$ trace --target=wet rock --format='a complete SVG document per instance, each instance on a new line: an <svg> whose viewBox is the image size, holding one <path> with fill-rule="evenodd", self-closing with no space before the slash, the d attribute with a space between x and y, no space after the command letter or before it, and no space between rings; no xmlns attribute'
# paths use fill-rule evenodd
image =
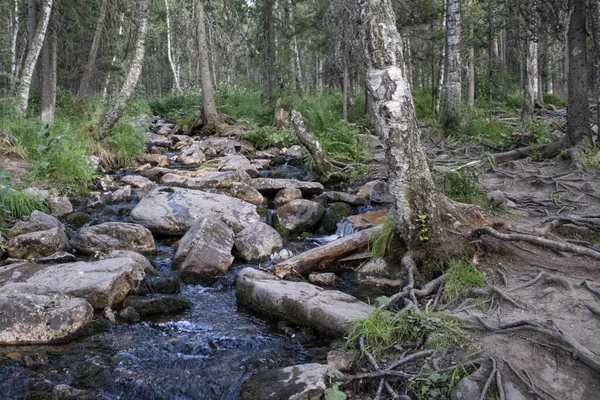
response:
<svg viewBox="0 0 600 400"><path fill-rule="evenodd" d="M287 160L290 165L302 165L302 164L304 160L303 153L303 149L301 146L297 145L293 145L286 149L284 153L282 150L282 153L286 156Z"/></svg>
<svg viewBox="0 0 600 400"><path fill-rule="evenodd" d="M59 384L54 387L52 391L52 400L71 400L74 398L81 399L85 399L84 394L85 396L85 391L73 388L66 384Z"/></svg>
<svg viewBox="0 0 600 400"><path fill-rule="evenodd" d="M336 350L331 350L327 355L328 365L342 372L350 372L360 357L360 353L355 350L340 351Z"/></svg>
<svg viewBox="0 0 600 400"><path fill-rule="evenodd" d="M86 210L90 211L101 207L105 205L105 201L102 196L102 193L98 192L91 192L88 199L86 206Z"/></svg>
<svg viewBox="0 0 600 400"><path fill-rule="evenodd" d="M131 186L127 185L125 186L120 188L115 191L111 194L111 201L114 203L126 202L130 200L131 198L131 192L132 194Z"/></svg>
<svg viewBox="0 0 600 400"><path fill-rule="evenodd" d="M93 315L93 307L83 299L73 298L62 294L48 286L24 283L12 283L0 287L0 344L5 345L42 344L65 339L75 334L91 322Z"/></svg>
<svg viewBox="0 0 600 400"><path fill-rule="evenodd" d="M139 175L128 175L121 178L120 182L124 184L129 185L135 188L141 188L139 189L145 188L151 186L156 186L156 184L147 178L144 177Z"/></svg>
<svg viewBox="0 0 600 400"><path fill-rule="evenodd" d="M330 385L330 377L336 377L340 378L342 374L330 366L312 363L271 370L263 371L252 375L248 380L243 383L237 399L240 400L253 400L257 399L266 400L317 400L321 398L326 390Z"/></svg>
<svg viewBox="0 0 600 400"><path fill-rule="evenodd" d="M288 203L293 200L300 199L302 198L302 191L297 188L285 188L278 191L275 197L274 202L274 207L280 207Z"/></svg>
<svg viewBox="0 0 600 400"><path fill-rule="evenodd" d="M387 192L387 188L385 182L379 180L375 180L367 183L358 189L357 194L359 196L368 199L372 202L377 203L386 203L391 201Z"/></svg>
<svg viewBox="0 0 600 400"><path fill-rule="evenodd" d="M78 262L62 264L41 265L28 263L5 266L0 272L0 285L23 282L34 285L47 286L60 293L70 296L84 298L96 309L103 309L107 307L113 307L121 302L128 295L137 293L145 276L144 265L131 258L115 258L92 262Z"/></svg>
<svg viewBox="0 0 600 400"><path fill-rule="evenodd" d="M7 244L9 256L15 258L29 259L39 257L49 256L58 251L68 250L72 247L69 244L67 236L62 228L54 228L48 230L28 233L17 236L10 239Z"/></svg>
<svg viewBox="0 0 600 400"><path fill-rule="evenodd" d="M451 400L479 400L481 393L480 389L476 382L472 380L468 377L463 377L453 389L450 395Z"/></svg>
<svg viewBox="0 0 600 400"><path fill-rule="evenodd" d="M156 133L160 135L167 136L171 134L172 132L172 126L167 125L163 125L158 127L159 128Z"/></svg>
<svg viewBox="0 0 600 400"><path fill-rule="evenodd" d="M355 228L360 229L365 229L377 225L381 223L386 219L388 215L388 210L386 209L370 212L362 214L354 215L347 217L347 220L351 222Z"/></svg>
<svg viewBox="0 0 600 400"><path fill-rule="evenodd" d="M109 307L105 307L102 314L104 318L113 323L116 323L116 316L113 310Z"/></svg>
<svg viewBox="0 0 600 400"><path fill-rule="evenodd" d="M163 136L153 133L149 132L145 134L147 135L146 139L146 145L148 148L155 147L169 148L171 144L171 142L170 138L167 138Z"/></svg>
<svg viewBox="0 0 600 400"><path fill-rule="evenodd" d="M280 234L272 227L262 222L258 222L247 227L235 235L235 248L238 255L245 261L257 261L269 257L274 251L283 247L283 240Z"/></svg>
<svg viewBox="0 0 600 400"><path fill-rule="evenodd" d="M45 364L45 360L44 359L40 354L36 353L32 353L25 356L24 359L26 366L31 368L35 368L43 366Z"/></svg>
<svg viewBox="0 0 600 400"><path fill-rule="evenodd" d="M141 254L133 251L123 250L112 250L101 259L129 258L134 260L142 266L146 274L157 275L158 273L147 258Z"/></svg>
<svg viewBox="0 0 600 400"><path fill-rule="evenodd" d="M70 214L63 219L63 221L71 227L75 229L77 229L89 222L91 220L91 216L89 214L81 212L77 212Z"/></svg>
<svg viewBox="0 0 600 400"><path fill-rule="evenodd" d="M232 196L256 205L262 205L265 201L264 197L257 190L251 186L245 183L241 182L234 182L231 184L230 191Z"/></svg>
<svg viewBox="0 0 600 400"><path fill-rule="evenodd" d="M319 222L325 213L324 207L317 203L312 201L302 199L298 199L292 201L277 209L274 214L274 226L282 235L286 236L299 233L311 231Z"/></svg>
<svg viewBox="0 0 600 400"><path fill-rule="evenodd" d="M220 169L222 171L242 171L249 175L252 178L257 178L261 176L258 170L251 163L249 159L244 156L240 154L232 154L225 159L223 164Z"/></svg>
<svg viewBox="0 0 600 400"><path fill-rule="evenodd" d="M198 219L180 241L173 261L173 265L180 268L183 282L188 283L211 283L221 274L227 271L233 262L234 258L231 253L234 244L233 231L218 218L214 216L206 216Z"/></svg>
<svg viewBox="0 0 600 400"><path fill-rule="evenodd" d="M338 291L326 290L308 283L277 280L274 276L264 272L250 268L245 268L238 276L236 287L236 296L239 303L266 314L302 325L332 336L343 336L352 322L358 319L367 317L376 309L360 301L354 297Z"/></svg>
<svg viewBox="0 0 600 400"><path fill-rule="evenodd" d="M137 224L118 222L109 222L92 226L82 229L75 237L71 243L73 247L83 254L92 254L98 251L107 252L111 250L127 250L137 252L147 252L155 250L155 244L152 234L149 229Z"/></svg>
<svg viewBox="0 0 600 400"><path fill-rule="evenodd" d="M256 210L256 206L232 197L196 190L177 188L162 188L151 193L140 201L131 213L130 220L143 226L158 234L175 235L184 235L190 227L200 216L213 215L218 217L236 232L240 231L250 224L260 221L260 217Z"/></svg>
<svg viewBox="0 0 600 400"><path fill-rule="evenodd" d="M47 199L48 206L49 205L51 210L51 214L56 217L61 217L70 213L73 212L73 207L70 201L67 197L52 196Z"/></svg>
<svg viewBox="0 0 600 400"><path fill-rule="evenodd" d="M137 157L138 162L144 164L148 163L154 166L163 167L167 167L171 165L170 161L166 155L160 154L144 154Z"/></svg>
<svg viewBox="0 0 600 400"><path fill-rule="evenodd" d="M17 236L33 232L44 231L55 228L62 228L62 225L58 219L43 212L36 210L35 209L29 217L16 222L14 226L8 231L8 238L10 239Z"/></svg>
<svg viewBox="0 0 600 400"><path fill-rule="evenodd" d="M311 273L308 278L310 282L316 285L323 286L335 286L335 285L337 281L337 276L333 273Z"/></svg>
<svg viewBox="0 0 600 400"><path fill-rule="evenodd" d="M125 299L124 304L125 307L130 307L136 310L141 317L156 315L168 315L179 314L189 309L193 306L193 302L185 298L174 296L158 296L149 297L131 296Z"/></svg>
<svg viewBox="0 0 600 400"><path fill-rule="evenodd" d="M171 173L164 175L161 180L165 185L175 186L193 189L222 188L229 188L235 182L245 182L251 179L244 171L231 171L229 172L210 172L199 178L187 177Z"/></svg>
<svg viewBox="0 0 600 400"><path fill-rule="evenodd" d="M338 202L330 205L326 210L323 218L321 222L321 227L325 234L331 234L335 233L337 229L337 225L342 219L344 217L348 216L352 211L352 207L346 203Z"/></svg>
<svg viewBox="0 0 600 400"><path fill-rule="evenodd" d="M232 145L230 145L222 150L222 151L218 153L220 156L235 155L237 151L235 147Z"/></svg>
<svg viewBox="0 0 600 400"><path fill-rule="evenodd" d="M38 264L51 264L60 263L75 262L76 258L73 254L63 251L59 251L50 256L46 257L42 257L34 258L33 261Z"/></svg>
<svg viewBox="0 0 600 400"><path fill-rule="evenodd" d="M119 318L124 321L129 322L139 322L141 319L141 317L137 311L131 307L127 307L125 308L119 312Z"/></svg>
<svg viewBox="0 0 600 400"><path fill-rule="evenodd" d="M343 202L352 205L356 206L360 206L365 204L365 198L359 195L341 192L329 191L323 193L319 195L319 199L321 199L328 203Z"/></svg>
<svg viewBox="0 0 600 400"><path fill-rule="evenodd" d="M98 188L105 192L108 191L113 190L117 188L117 184L114 180L113 176L109 175L104 175L96 178L96 184Z"/></svg>
<svg viewBox="0 0 600 400"><path fill-rule="evenodd" d="M178 156L182 163L186 165L193 164L197 164L204 163L207 159L199 143L194 143L182 148Z"/></svg>
<svg viewBox="0 0 600 400"><path fill-rule="evenodd" d="M386 263L382 258L376 258L378 259L371 260L359 267L356 272L357 285L360 287L368 287L368 286L380 288L386 286L390 288L400 288L404 286L407 278L405 272L400 268L393 268Z"/></svg>
<svg viewBox="0 0 600 400"><path fill-rule="evenodd" d="M321 194L324 190L323 185L317 182L309 182L290 179L257 178L250 181L249 184L255 188L264 195L275 195L279 190L287 188L295 188L300 190L304 195Z"/></svg>
<svg viewBox="0 0 600 400"><path fill-rule="evenodd" d="M491 207L497 207L501 205L506 202L506 199L503 192L499 190L493 190L495 191L488 192L487 195L488 205Z"/></svg>
<svg viewBox="0 0 600 400"><path fill-rule="evenodd" d="M147 276L145 282L147 289L149 293L172 294L179 293L181 289L181 283L179 277L168 277L168 278L152 276Z"/></svg>
<svg viewBox="0 0 600 400"><path fill-rule="evenodd" d="M268 168L270 166L271 162L269 159L252 159L251 163L256 169L260 170Z"/></svg>
<svg viewBox="0 0 600 400"><path fill-rule="evenodd" d="M277 263L284 261L294 256L293 252L288 249L283 249L271 255L270 258L272 262Z"/></svg>

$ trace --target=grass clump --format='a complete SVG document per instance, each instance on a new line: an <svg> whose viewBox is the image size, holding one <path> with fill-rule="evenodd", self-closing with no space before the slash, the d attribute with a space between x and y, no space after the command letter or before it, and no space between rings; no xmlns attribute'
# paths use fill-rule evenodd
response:
<svg viewBox="0 0 600 400"><path fill-rule="evenodd" d="M448 266L448 276L445 281L442 299L446 301L451 301L459 297L464 290L473 287L479 287L485 285L486 281L485 275L471 264L461 260L454 259L449 261Z"/></svg>
<svg viewBox="0 0 600 400"><path fill-rule="evenodd" d="M136 156L142 155L144 152L145 138L144 134L136 130L135 124L131 120L121 119L111 130L106 138L96 144L96 153L103 159L107 166L114 169L121 168L127 168L134 165Z"/></svg>
<svg viewBox="0 0 600 400"><path fill-rule="evenodd" d="M445 171L436 171L435 176L439 186L447 197L453 200L464 203L480 205L487 205L487 195L480 187L479 183L480 173L478 169L473 167L468 167L457 170Z"/></svg>
<svg viewBox="0 0 600 400"><path fill-rule="evenodd" d="M392 218L386 218L382 223L382 230L378 237L374 241L371 246L371 255L373 259L380 258L384 257L386 255L394 237L395 230L396 226L396 221Z"/></svg>
<svg viewBox="0 0 600 400"><path fill-rule="evenodd" d="M13 187L10 183L10 176L6 173L0 173L0 232L4 234L10 221L32 213L35 210L49 212L49 207L39 195L26 193L18 188Z"/></svg>
<svg viewBox="0 0 600 400"><path fill-rule="evenodd" d="M459 129L453 131L451 137L463 142L475 141L494 148L507 148L513 143L513 127L499 121L492 119L472 117L465 120Z"/></svg>
<svg viewBox="0 0 600 400"><path fill-rule="evenodd" d="M153 115L157 115L174 118L179 118L198 111L202 104L202 94L199 92L187 92L185 93L173 93L161 98L149 100L148 103L149 109Z"/></svg>
<svg viewBox="0 0 600 400"><path fill-rule="evenodd" d="M425 378L409 378L409 387L423 399L449 399L453 389L463 377L468 375L467 371L462 363L458 363L455 367L450 370L443 373L433 373Z"/></svg>
<svg viewBox="0 0 600 400"><path fill-rule="evenodd" d="M546 92L544 93L543 94L543 98L544 104L551 104L562 108L567 107L567 101L562 99L558 96L555 94Z"/></svg>
<svg viewBox="0 0 600 400"><path fill-rule="evenodd" d="M265 125L270 123L272 119L274 111L274 105L265 105L261 99L261 91L234 85L224 82L219 84L215 90L214 96L218 111L236 119L261 125Z"/></svg>

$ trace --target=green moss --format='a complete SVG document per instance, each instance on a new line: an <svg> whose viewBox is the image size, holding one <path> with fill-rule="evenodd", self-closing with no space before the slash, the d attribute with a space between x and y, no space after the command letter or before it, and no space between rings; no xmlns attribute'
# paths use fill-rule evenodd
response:
<svg viewBox="0 0 600 400"><path fill-rule="evenodd" d="M81 212L75 212L66 216L63 220L65 223L76 229L84 225L90 221L92 217L88 214Z"/></svg>
<svg viewBox="0 0 600 400"><path fill-rule="evenodd" d="M330 234L335 232L337 228L337 223L344 217L350 214L352 210L351 206L347 204L342 202L338 202L330 205L327 209L323 218L321 222L321 227L325 233Z"/></svg>

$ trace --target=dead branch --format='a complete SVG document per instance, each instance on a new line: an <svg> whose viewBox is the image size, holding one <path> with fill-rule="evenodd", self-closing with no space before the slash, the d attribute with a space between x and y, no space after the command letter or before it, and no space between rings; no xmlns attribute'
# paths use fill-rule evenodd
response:
<svg viewBox="0 0 600 400"><path fill-rule="evenodd" d="M306 130L301 114L295 110L292 110L292 121L296 135L301 145L305 147L314 159L317 171L323 176L326 176L332 173L340 170L340 168L332 164L327 157L318 141L311 133Z"/></svg>
<svg viewBox="0 0 600 400"><path fill-rule="evenodd" d="M600 309L596 308L593 306L588 304L587 307L592 313L593 314L599 317L600 317Z"/></svg>
<svg viewBox="0 0 600 400"><path fill-rule="evenodd" d="M590 257L595 259L600 260L600 252L584 247L575 245L568 243L560 242L526 234L504 234L497 231L490 227L479 227L472 230L470 237L477 237L483 234L486 234L498 239L508 241L522 241L540 246L555 251L560 251L578 254Z"/></svg>
<svg viewBox="0 0 600 400"><path fill-rule="evenodd" d="M531 156L533 152L542 149L546 148L546 145L535 144L524 147L519 148L504 152L492 154L488 154L487 156L490 161L494 161L500 163L504 162L518 159L526 157Z"/></svg>
<svg viewBox="0 0 600 400"><path fill-rule="evenodd" d="M547 397L531 382L529 382L523 378L511 364L505 360L503 360L505 363L517 378L528 388L530 392L534 393L537 397L543 400L547 399Z"/></svg>

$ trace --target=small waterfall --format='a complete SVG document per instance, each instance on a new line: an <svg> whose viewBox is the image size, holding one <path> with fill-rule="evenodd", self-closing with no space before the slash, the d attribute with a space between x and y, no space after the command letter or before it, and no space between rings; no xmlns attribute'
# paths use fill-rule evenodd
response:
<svg viewBox="0 0 600 400"><path fill-rule="evenodd" d="M337 223L337 229L335 233L335 234L338 238L341 237L347 236L356 232L357 232L357 230L354 226L348 219L344 217L341 221Z"/></svg>

